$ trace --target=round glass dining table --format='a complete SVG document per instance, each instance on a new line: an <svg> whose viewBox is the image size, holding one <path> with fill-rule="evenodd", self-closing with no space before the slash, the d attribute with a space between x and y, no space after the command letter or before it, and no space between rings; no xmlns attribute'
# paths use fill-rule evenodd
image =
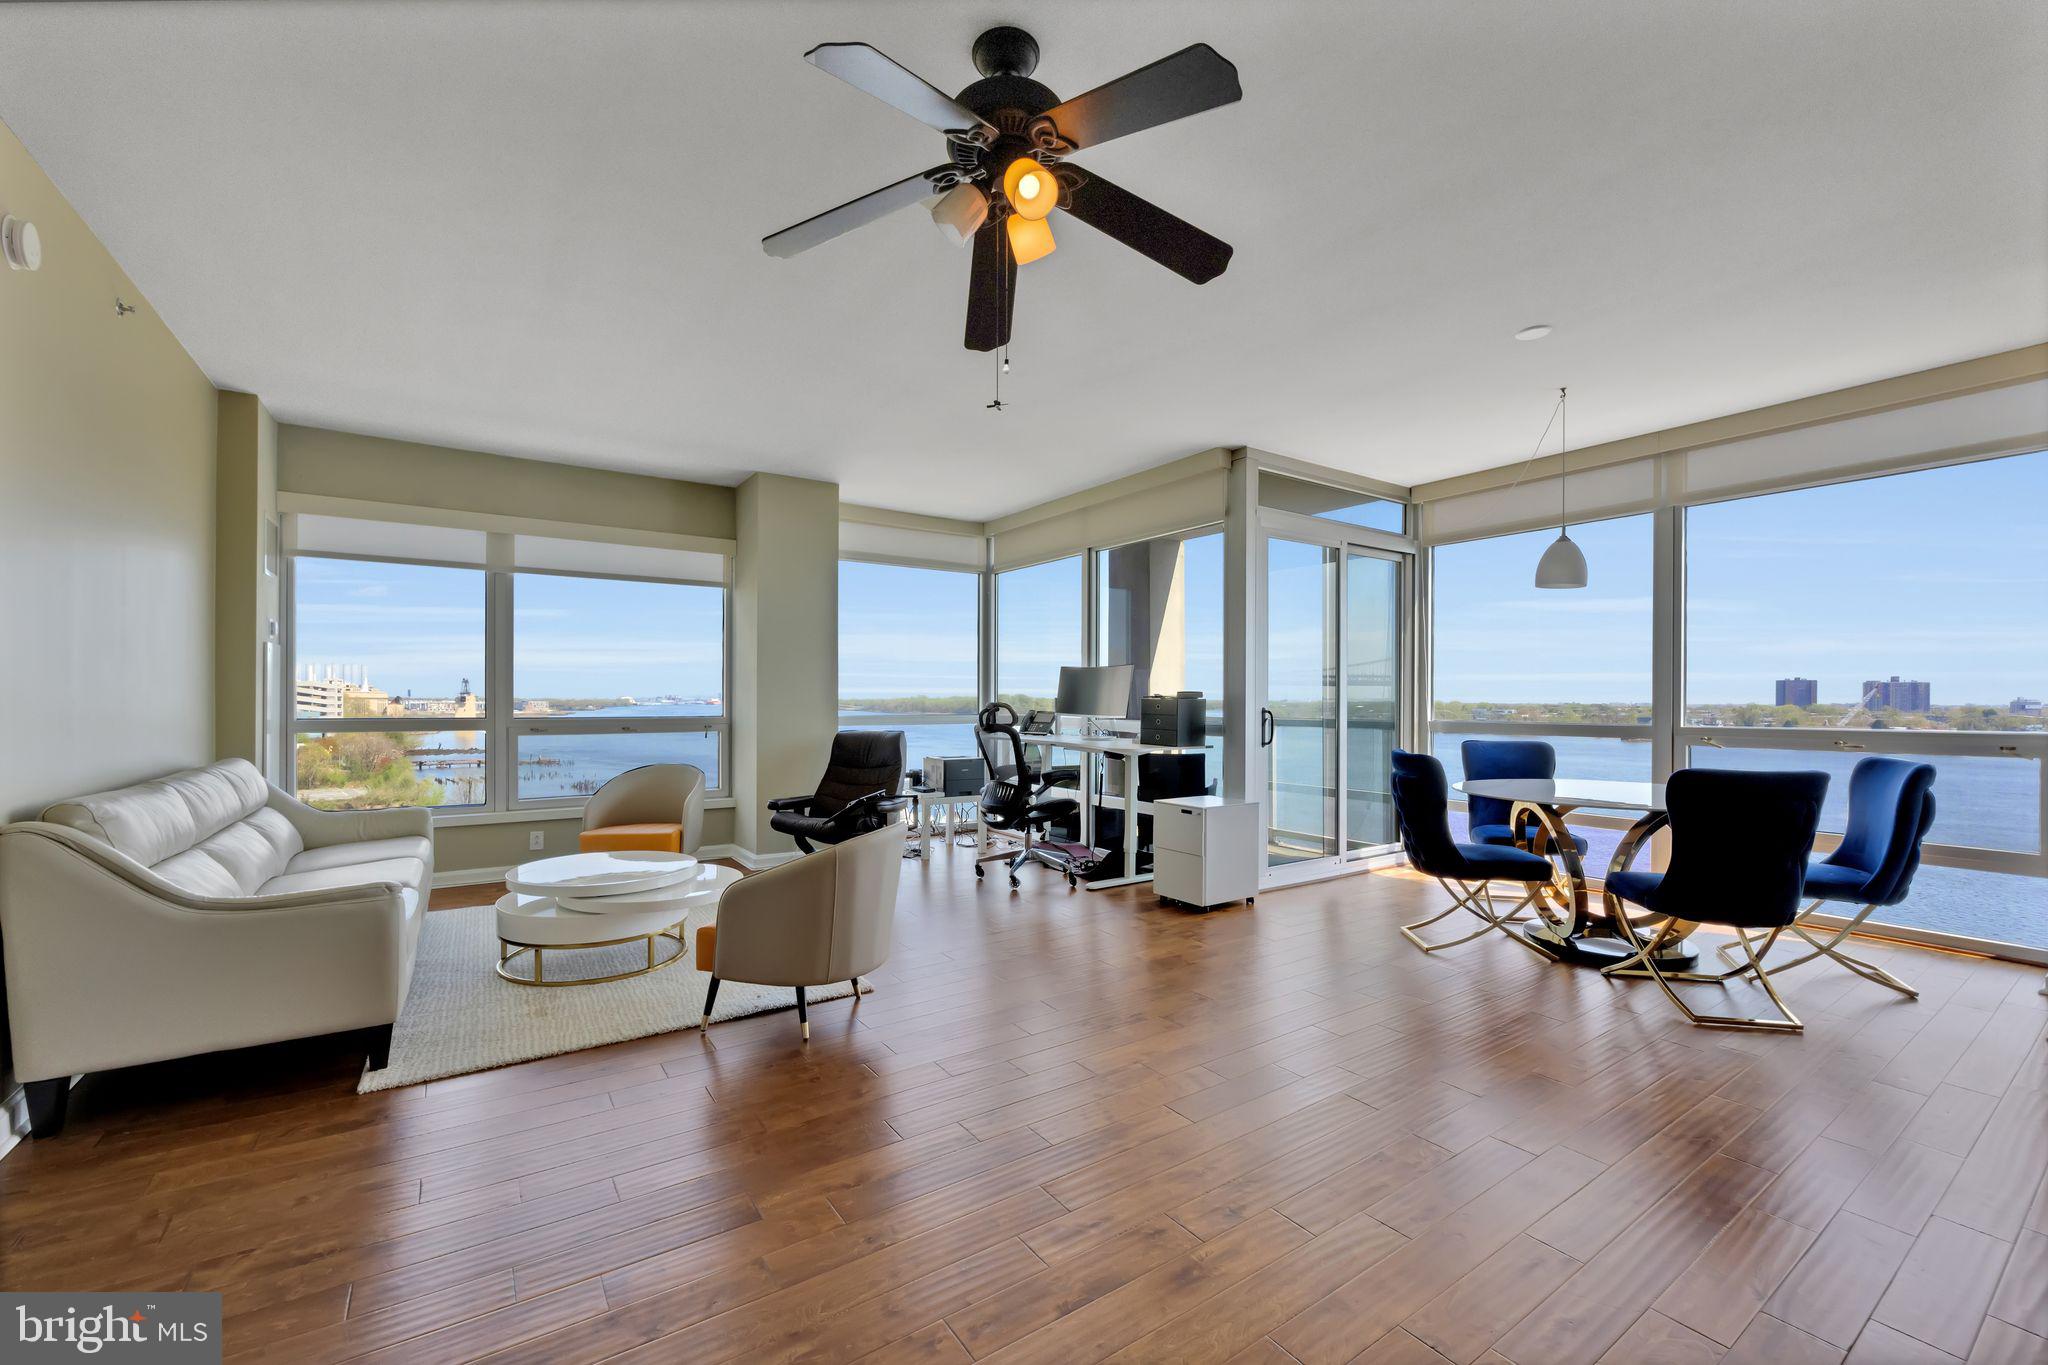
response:
<svg viewBox="0 0 2048 1365"><path fill-rule="evenodd" d="M1559 869L1558 877L1535 903L1539 919L1521 932L1528 943L1558 960L1604 968L1637 954L1642 942L1619 899L1603 891L1598 914L1589 907L1589 889L1578 845L1566 829L1566 816L1574 810L1640 813L1617 845L1607 869L1608 876L1629 868L1645 842L1668 823L1664 784L1627 781L1558 779L1482 779L1457 783L1460 793L1513 803L1510 825L1519 829L1534 825L1529 850L1552 859ZM1681 939L1669 943L1657 955L1659 966L1684 971L1696 965L1696 953Z"/></svg>

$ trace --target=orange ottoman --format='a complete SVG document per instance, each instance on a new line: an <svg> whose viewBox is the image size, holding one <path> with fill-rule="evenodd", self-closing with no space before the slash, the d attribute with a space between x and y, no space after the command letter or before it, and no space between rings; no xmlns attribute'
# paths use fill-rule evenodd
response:
<svg viewBox="0 0 2048 1365"><path fill-rule="evenodd" d="M678 823L638 823L606 826L583 830L579 836L579 849L584 852L600 852L648 850L682 853L682 825Z"/></svg>

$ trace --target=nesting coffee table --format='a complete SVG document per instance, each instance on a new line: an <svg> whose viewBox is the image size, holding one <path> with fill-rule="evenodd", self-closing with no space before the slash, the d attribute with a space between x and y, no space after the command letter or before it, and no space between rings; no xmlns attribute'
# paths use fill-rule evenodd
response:
<svg viewBox="0 0 2048 1365"><path fill-rule="evenodd" d="M600 983L638 977L671 964L686 953L682 922L695 910L716 905L725 888L741 878L736 870L704 864L689 855L657 851L583 852L521 865L507 877L508 893L496 902L496 924L501 954L495 970L502 979L519 985L552 987ZM645 940L646 965L605 975L548 978L546 952L619 946ZM515 975L507 967L530 952L532 976Z"/></svg>

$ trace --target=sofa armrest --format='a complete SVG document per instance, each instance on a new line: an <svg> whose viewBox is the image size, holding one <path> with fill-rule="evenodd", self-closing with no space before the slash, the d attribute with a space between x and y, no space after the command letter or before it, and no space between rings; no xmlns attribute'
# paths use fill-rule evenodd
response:
<svg viewBox="0 0 2048 1365"><path fill-rule="evenodd" d="M365 811L325 811L311 806L272 786L267 805L283 813L297 830L306 848L319 848L348 843L405 836L432 837L431 814L423 807L404 807Z"/></svg>

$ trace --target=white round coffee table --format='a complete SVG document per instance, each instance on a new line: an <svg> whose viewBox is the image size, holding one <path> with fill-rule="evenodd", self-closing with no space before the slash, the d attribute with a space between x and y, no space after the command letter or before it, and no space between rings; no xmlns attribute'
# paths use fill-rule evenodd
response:
<svg viewBox="0 0 2048 1365"><path fill-rule="evenodd" d="M549 987L599 983L636 977L672 964L686 952L682 924L692 912L715 906L724 889L741 878L737 870L698 863L685 855L661 854L668 861L665 884L605 894L595 892L590 866L569 870L574 883L547 870L538 878L521 875L537 865L517 869L507 886L564 885L565 890L550 895L514 889L496 903L496 925L501 946L497 975L514 984ZM546 951L613 947L645 940L646 965L605 975L547 979ZM533 961L532 977L513 974L508 966L529 951ZM582 854L574 858L647 858L644 854ZM669 945L665 956L657 957L657 944ZM551 859L549 863L568 863L574 859Z"/></svg>
<svg viewBox="0 0 2048 1365"><path fill-rule="evenodd" d="M677 881L698 864L693 855L651 850L570 853L514 867L505 880L509 891L537 895L605 895L656 888Z"/></svg>

